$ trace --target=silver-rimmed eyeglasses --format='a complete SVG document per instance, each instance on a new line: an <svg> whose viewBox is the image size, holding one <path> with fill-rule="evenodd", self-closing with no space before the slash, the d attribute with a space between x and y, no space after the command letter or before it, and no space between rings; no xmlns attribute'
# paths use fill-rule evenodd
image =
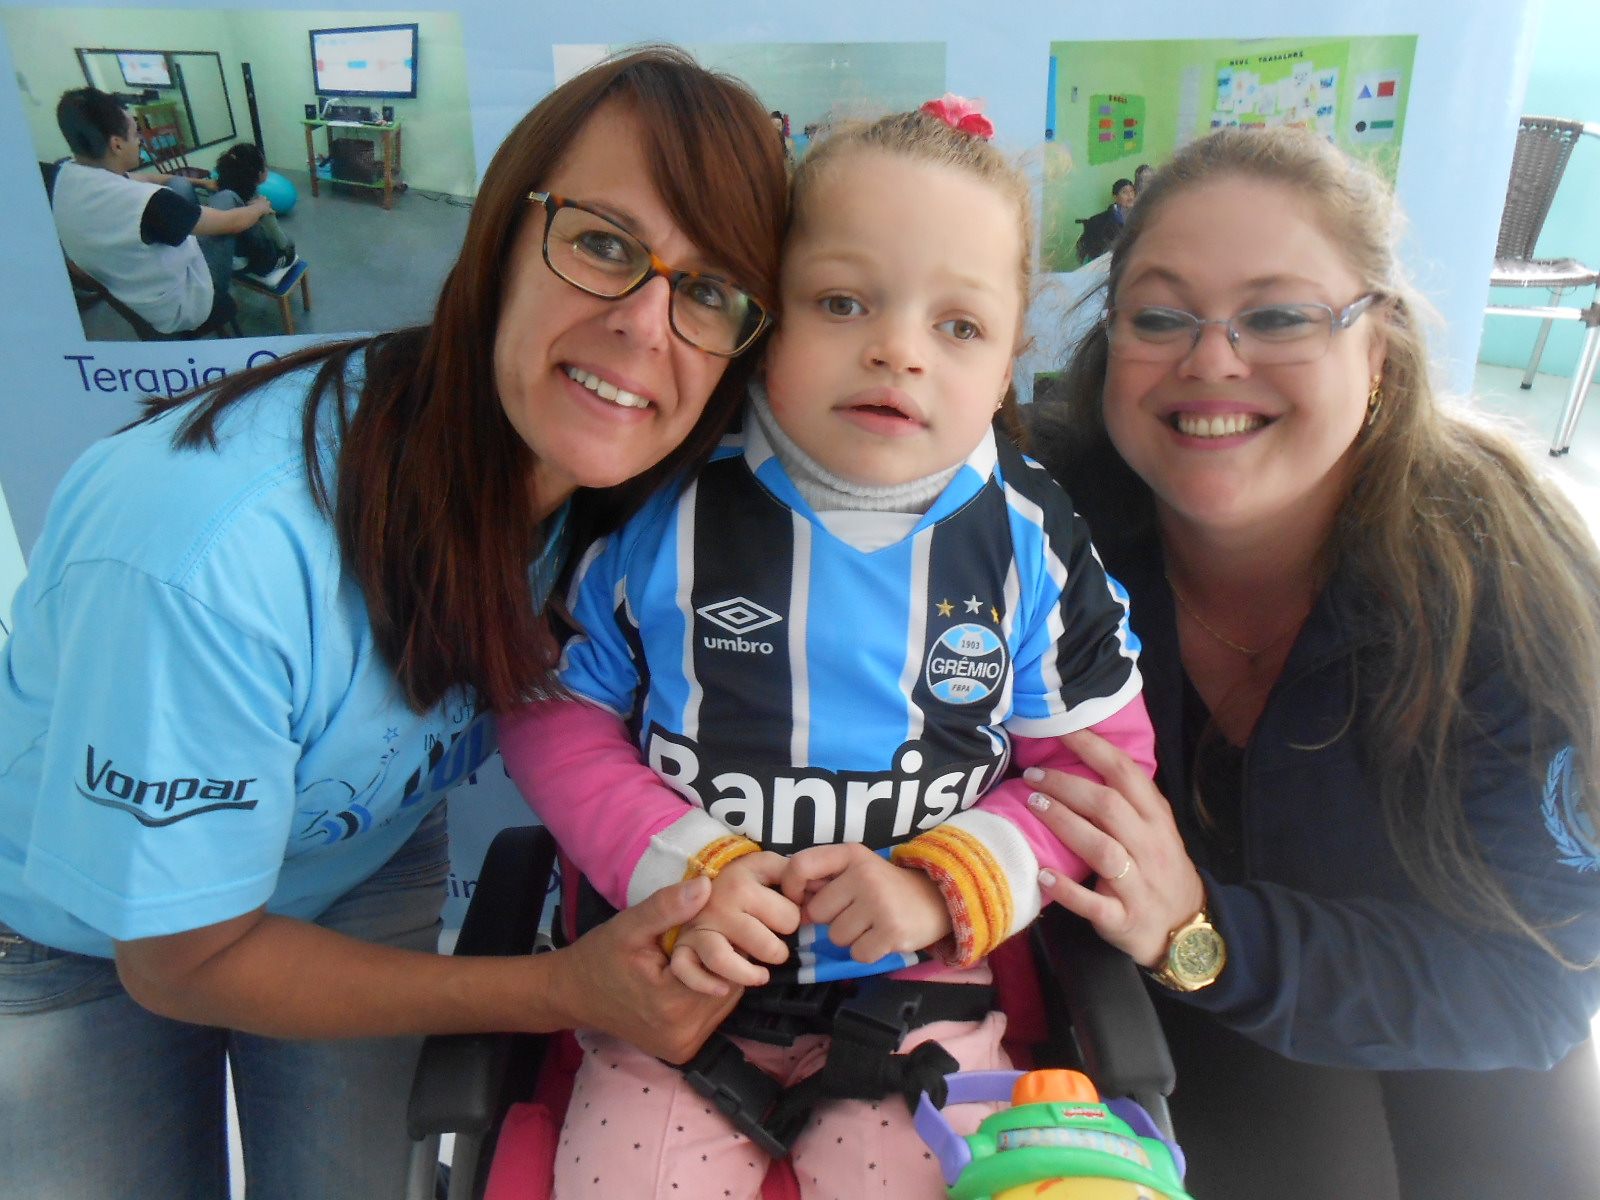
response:
<svg viewBox="0 0 1600 1200"><path fill-rule="evenodd" d="M717 276L673 268L662 262L642 241L612 220L576 202L551 193L531 192L527 198L543 206L546 216L543 246L544 261L557 276L588 294L607 299L622 299L643 287L651 279L660 275L670 286L669 322L676 335L695 347L719 357L735 357L750 347L770 321L762 306L743 289Z"/></svg>
<svg viewBox="0 0 1600 1200"><path fill-rule="evenodd" d="M1335 333L1348 328L1375 303L1384 298L1380 293L1367 293L1339 311L1320 303L1276 304L1244 310L1229 318L1202 319L1184 310L1160 306L1116 307L1105 315L1111 354L1132 361L1167 363L1182 360L1196 347L1206 325L1223 325L1233 351L1243 362L1253 365L1277 365L1309 362L1324 356Z"/></svg>

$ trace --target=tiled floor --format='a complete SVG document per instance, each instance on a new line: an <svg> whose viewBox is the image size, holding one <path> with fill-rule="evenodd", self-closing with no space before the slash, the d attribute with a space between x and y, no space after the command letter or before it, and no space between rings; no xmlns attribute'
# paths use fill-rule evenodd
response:
<svg viewBox="0 0 1600 1200"><path fill-rule="evenodd" d="M1548 450L1568 394L1570 379L1539 373L1530 391L1520 390L1521 369L1479 363L1475 379L1475 394L1470 404L1503 417L1515 426L1532 454L1545 464L1589 520L1591 529L1600 537L1600 387L1591 387L1567 454L1552 457Z"/></svg>

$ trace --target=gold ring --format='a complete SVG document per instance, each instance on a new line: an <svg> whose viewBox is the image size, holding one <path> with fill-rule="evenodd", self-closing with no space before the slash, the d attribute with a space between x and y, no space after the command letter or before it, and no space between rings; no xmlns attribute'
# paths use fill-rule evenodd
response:
<svg viewBox="0 0 1600 1200"><path fill-rule="evenodd" d="M1122 869L1118 874L1110 877L1111 881L1119 881L1128 875L1134 865L1130 855Z"/></svg>

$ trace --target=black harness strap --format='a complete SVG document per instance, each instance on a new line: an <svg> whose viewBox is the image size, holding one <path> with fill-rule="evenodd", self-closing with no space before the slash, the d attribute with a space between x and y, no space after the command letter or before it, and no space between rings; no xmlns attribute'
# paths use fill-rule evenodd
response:
<svg viewBox="0 0 1600 1200"><path fill-rule="evenodd" d="M995 990L990 986L917 982L879 977L858 981L756 989L682 1070L695 1091L711 1100L738 1130L772 1157L786 1157L817 1104L830 1099L878 1100L900 1094L913 1111L924 1091L940 1106L946 1098L945 1075L959 1068L954 1058L936 1042L924 1042L905 1055L895 1053L908 1032L939 1020L980 1021L994 1006ZM824 1068L792 1088L786 1088L746 1059L728 1033L784 1046L806 1033L828 1033L832 1036Z"/></svg>
<svg viewBox="0 0 1600 1200"><path fill-rule="evenodd" d="M781 1123L774 1119L774 1113L786 1089L776 1080L747 1059L736 1044L721 1032L713 1033L695 1057L679 1067L694 1090L711 1101L733 1126L772 1158L786 1157L804 1125L806 1114Z"/></svg>
<svg viewBox="0 0 1600 1200"><path fill-rule="evenodd" d="M903 1097L913 1113L922 1094L926 1091L936 1106L942 1106L948 1094L944 1076L960 1068L953 1056L936 1041L925 1041L906 1054L894 1053L905 1035L898 1026L867 1015L845 1010L839 1014L823 1069L784 1091L768 1120L782 1129L796 1121L802 1126L818 1103L833 1099L879 1100L897 1094Z"/></svg>

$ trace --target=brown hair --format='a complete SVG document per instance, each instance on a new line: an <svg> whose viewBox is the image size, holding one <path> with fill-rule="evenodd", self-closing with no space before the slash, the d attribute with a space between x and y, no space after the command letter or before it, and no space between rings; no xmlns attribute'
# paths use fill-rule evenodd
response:
<svg viewBox="0 0 1600 1200"><path fill-rule="evenodd" d="M1499 670L1531 710L1534 737L1529 777L1543 782L1553 750L1570 743L1585 809L1600 827L1600 612L1600 558L1581 518L1508 437L1440 404L1432 391L1417 299L1397 264L1398 213L1388 186L1371 171L1313 135L1297 131L1222 131L1184 147L1154 175L1130 212L1111 261L1103 302L1110 305L1139 236L1175 197L1218 179L1244 177L1284 185L1306 200L1365 288L1387 298L1371 315L1384 323L1387 351L1381 377L1382 405L1354 447L1351 488L1325 550L1326 567L1346 573L1362 598L1379 649L1361 660L1358 704L1363 767L1377 780L1391 841L1412 882L1438 908L1455 917L1522 932L1561 959L1547 932L1520 913L1483 857L1461 799L1471 784L1460 747L1485 736L1470 691L1489 672ZM1073 436L1116 459L1110 485L1138 498L1141 519L1152 519L1149 492L1109 445L1101 407L1109 346L1101 321L1076 346L1064 384Z"/></svg>
<svg viewBox="0 0 1600 1200"><path fill-rule="evenodd" d="M993 187L1016 206L1021 252L1018 264L1020 301L1016 354L1024 350L1023 323L1031 298L1033 278L1033 224L1031 186L1023 171L987 139L956 129L936 116L919 110L894 114L871 122L841 122L831 127L826 136L812 146L793 173L790 239L804 226L807 195L832 163L850 151L867 150L902 157L919 163L950 168L965 173ZM1017 429L1015 384L1007 389L1000 420L1011 432Z"/></svg>
<svg viewBox="0 0 1600 1200"><path fill-rule="evenodd" d="M334 520L345 561L362 588L377 643L412 708L425 711L459 688L471 689L482 706L502 711L549 687L555 648L549 626L534 605L528 574L545 538L530 509L526 484L534 459L502 411L494 379L493 350L511 250L530 209L526 194L542 186L591 115L605 103L627 104L640 122L653 182L671 217L697 246L713 251L732 277L769 308L774 300L786 200L786 168L765 110L741 81L703 69L676 47L646 46L608 59L551 91L508 135L485 172L458 259L444 283L431 324L365 339L313 347L202 389L175 438L179 446L215 445L218 416L270 380L317 365L303 414L303 452L316 501ZM615 488L577 493L569 522L579 542L611 527L661 483L705 459L740 403L755 354L731 363L687 440L655 467ZM187 396L146 400L144 421L195 401ZM331 497L323 469L326 439L336 445L337 493Z"/></svg>

